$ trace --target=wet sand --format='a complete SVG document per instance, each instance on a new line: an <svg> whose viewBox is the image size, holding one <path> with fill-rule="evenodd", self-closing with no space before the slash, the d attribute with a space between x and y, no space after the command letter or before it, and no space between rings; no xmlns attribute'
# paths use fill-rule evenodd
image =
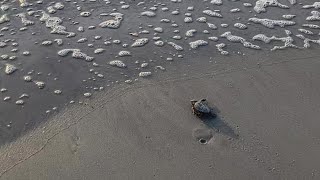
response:
<svg viewBox="0 0 320 180"><path fill-rule="evenodd" d="M68 30L79 34L71 39L62 36L50 34L48 29L35 18L27 16L37 24L29 27L27 33L36 32L34 36L19 31L14 35L9 35L10 31L3 32L6 37L15 38L19 45L19 53L26 49L31 52L31 56L19 56L13 63L20 69L13 74L1 76L0 85L9 91L0 95L2 99L9 94L13 101L0 103L0 179L174 179L319 179L319 166L320 134L318 130L319 124L320 77L319 48L318 44L311 44L310 49L295 49L291 48L279 51L269 51L273 46L285 44L281 42L266 43L251 40L252 36L260 33L285 37L284 28L292 31L296 36L298 29L312 9L301 9L300 5L296 5L287 10L269 6L266 13L256 15L261 18L265 17L278 19L284 14L297 14L294 20L299 25L271 29L252 23L246 31L232 27L235 22L245 22L257 13L244 9L241 1L225 1L223 6L211 6L209 2L199 3L190 0L179 3L168 3L169 11L157 10L157 17L138 17L144 6L150 7L158 2L147 2L142 6L136 6L137 1L128 2L131 6L128 10L119 9L125 16L120 29L109 29L99 28L88 30L88 25L96 25L109 18L99 16L100 13L111 12L113 8L119 8L120 4L116 2L104 7L88 2L78 2L86 10L95 9L90 17L79 17L74 3L66 3L65 9L50 15L61 17ZM225 18L206 17L220 27L211 31L205 23L194 22L189 24L183 22L184 14L189 6L194 6L195 10L191 11L193 18L204 16L202 12L209 4L211 9L220 9ZM192 114L190 99L206 98L218 115L217 119L209 118L201 120ZM79 48L89 55L95 56L94 62L100 65L95 66L90 62L75 59L70 56L59 57L56 52L65 48ZM230 31L260 46L262 50L247 49L240 43L233 43L219 36L226 31ZM136 31L149 30L149 34L140 34L139 37L146 37L151 40L146 46L138 48L125 48L121 46L126 43L132 44L135 38L127 33ZM173 41L183 46L184 51L179 52L169 45L158 47L153 44L153 36L159 36L166 42ZM220 37L218 42L209 41L208 46L191 49L188 42L200 39L208 40L208 36ZM40 90L34 83L26 83L21 78L33 69L33 79L46 81L46 88ZM173 35L181 35L184 39L184 32L196 27L198 31L195 37L179 40L172 40ZM47 39L63 38L64 46L43 46L39 44ZM225 43L230 56L223 56L215 49L217 43ZM127 65L126 69L111 67L108 62L115 59L120 59ZM23 92L30 94L23 108L14 103ZM117 57L119 50L130 50L133 56ZM138 77L139 71L151 71L153 76L145 78ZM120 39L122 44L112 44L106 47L103 41ZM15 27L21 26L21 20L13 17L10 22ZM240 6L243 11L238 14L231 14L230 9ZM165 33L153 34L155 27L162 27ZM294 43L300 47L304 45L301 39L294 37ZM106 53L94 54L94 49L104 47ZM170 23L161 23L160 18L168 18L175 22ZM10 45L0 49L2 54L10 51ZM90 69L103 74L104 78L99 79ZM81 25L86 28L85 32L78 33L76 29ZM89 39L86 43L76 43L77 40L84 37ZM173 9L181 9L180 15L171 15ZM36 9L44 9L50 4L36 5ZM93 92L92 97L86 98L82 95L86 92ZM149 62L149 67L139 68L142 62ZM63 94L57 95L52 92L57 89L61 89ZM315 34L306 36L316 40L319 36ZM228 29L219 26L223 23L229 23ZM102 40L94 40L95 35L102 35ZM154 68L159 65L165 67L164 71ZM96 87L104 87L104 91L95 91ZM134 80L132 84L123 83L128 79ZM209 35L200 31L205 29L210 30ZM45 112L57 106L57 111ZM74 25L71 21L79 21L80 25ZM206 140L205 144L200 144L199 139ZM166 61L167 57L172 57L174 61ZM89 43L94 44L94 48L88 48ZM180 27L172 27L176 22ZM173 33L178 29L181 33ZM179 54L184 56L178 59ZM72 99L75 103L69 104Z"/></svg>
<svg viewBox="0 0 320 180"><path fill-rule="evenodd" d="M317 179L319 171L318 165L319 140L318 123L320 94L317 90L320 64L317 57L310 57L270 63L263 63L259 66L244 69L219 71L208 71L204 73L190 72L190 76L178 76L154 83L149 80L102 94L100 98L88 101L88 106L72 107L48 122L44 127L38 128L9 146L1 147L1 179L166 179ZM192 114L189 99L207 97L207 99L218 114L218 118L201 121ZM197 142L201 137L209 142L205 145Z"/></svg>

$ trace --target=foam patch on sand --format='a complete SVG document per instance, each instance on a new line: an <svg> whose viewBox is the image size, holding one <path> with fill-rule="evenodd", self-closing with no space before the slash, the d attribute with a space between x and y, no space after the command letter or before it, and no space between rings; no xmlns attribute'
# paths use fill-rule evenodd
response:
<svg viewBox="0 0 320 180"><path fill-rule="evenodd" d="M269 6L277 7L286 9L290 8L286 5L282 4L277 1L279 0L257 0L255 5L254 9L257 13L266 12L266 8Z"/></svg>
<svg viewBox="0 0 320 180"><path fill-rule="evenodd" d="M242 43L244 47L254 49L261 49L260 46L256 45L253 44L249 42L245 39L239 36L231 35L233 34L229 31L224 33L220 36L226 38L228 41L236 43Z"/></svg>
<svg viewBox="0 0 320 180"><path fill-rule="evenodd" d="M83 59L87 61L91 61L95 58L90 56L89 56L86 54L80 51L82 50L79 49L63 49L57 52L59 53L56 53L60 56L64 57L68 55L70 53L72 53L72 57L76 59Z"/></svg>
<svg viewBox="0 0 320 180"><path fill-rule="evenodd" d="M66 27L61 25L63 21L58 17L52 17L48 14L46 12L42 11L42 15L39 20L42 22L45 22L47 28L51 28L51 34L55 34L66 35L66 37L74 37L76 34L73 32L68 32Z"/></svg>
<svg viewBox="0 0 320 180"><path fill-rule="evenodd" d="M298 46L293 44L294 41L292 37L291 38L292 33L288 30L285 30L285 32L287 36L285 37L277 37L275 36L269 37L263 34L259 34L254 36L252 39L254 40L258 40L262 41L266 43L270 43L272 41L280 41L284 43L284 45L280 46L274 46L271 50L271 51L278 50L282 50L288 48L299 48Z"/></svg>
<svg viewBox="0 0 320 180"><path fill-rule="evenodd" d="M268 28L274 28L276 26L283 27L288 26L292 26L296 24L297 23L293 21L283 20L275 20L267 19L253 18L249 18L249 21L252 22L257 23L255 24L260 24Z"/></svg>

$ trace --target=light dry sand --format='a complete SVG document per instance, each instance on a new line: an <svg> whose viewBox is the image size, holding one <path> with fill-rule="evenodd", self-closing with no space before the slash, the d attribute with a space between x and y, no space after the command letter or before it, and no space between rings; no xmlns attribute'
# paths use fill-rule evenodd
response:
<svg viewBox="0 0 320 180"><path fill-rule="evenodd" d="M55 179L181 179L319 179L320 145L319 119L320 113L319 73L320 63L318 57L312 57L261 65L256 67L216 73L208 71L204 74L196 73L191 76L165 80L157 82L147 80L130 86L122 86L88 102L87 106L71 107L47 123L0 150L0 161L1 179ZM202 122L191 113L190 99L205 97L219 111L217 120ZM208 139L208 144L203 145L198 142L199 137Z"/></svg>

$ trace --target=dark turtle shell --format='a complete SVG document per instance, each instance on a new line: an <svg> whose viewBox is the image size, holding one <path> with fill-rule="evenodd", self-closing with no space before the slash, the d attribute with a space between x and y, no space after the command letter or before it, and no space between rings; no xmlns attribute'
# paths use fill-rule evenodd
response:
<svg viewBox="0 0 320 180"><path fill-rule="evenodd" d="M201 99L203 100L200 100L196 102L195 101L194 107L196 110L202 113L210 113L211 109L210 108L207 104L206 100L205 99Z"/></svg>

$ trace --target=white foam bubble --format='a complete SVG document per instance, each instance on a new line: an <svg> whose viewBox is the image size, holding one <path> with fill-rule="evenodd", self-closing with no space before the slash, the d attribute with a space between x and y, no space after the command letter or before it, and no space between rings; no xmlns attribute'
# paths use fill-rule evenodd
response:
<svg viewBox="0 0 320 180"><path fill-rule="evenodd" d="M45 83L42 81L34 81L34 82L39 89L43 89L45 87Z"/></svg>
<svg viewBox="0 0 320 180"><path fill-rule="evenodd" d="M31 82L32 81L32 77L29 75L26 76L25 77L24 75L23 80L27 82Z"/></svg>
<svg viewBox="0 0 320 180"><path fill-rule="evenodd" d="M286 9L289 8L289 7L285 5L278 2L278 0L257 0L254 9L257 13L266 12L266 8L269 6L279 7L282 8Z"/></svg>
<svg viewBox="0 0 320 180"><path fill-rule="evenodd" d="M164 46L164 42L160 40L154 42L155 45L160 47Z"/></svg>
<svg viewBox="0 0 320 180"><path fill-rule="evenodd" d="M262 41L266 43L270 43L272 41L280 41L284 43L284 45L280 46L274 46L271 50L271 51L285 49L290 47L293 48L300 48L292 43L294 42L293 38L289 35L291 35L291 32L287 30L285 31L287 36L285 37L277 37L275 36L269 37L263 34L260 34L256 35L251 39L255 40L259 40Z"/></svg>
<svg viewBox="0 0 320 180"><path fill-rule="evenodd" d="M196 29L191 29L187 31L186 30L185 36L189 37L193 37L194 35L197 31Z"/></svg>
<svg viewBox="0 0 320 180"><path fill-rule="evenodd" d="M283 18L289 20L290 20L296 17L296 15L288 14L284 15L282 15Z"/></svg>
<svg viewBox="0 0 320 180"><path fill-rule="evenodd" d="M156 16L156 13L155 13L151 11L145 11L140 14L142 16L152 17Z"/></svg>
<svg viewBox="0 0 320 180"><path fill-rule="evenodd" d="M185 17L184 20L185 23L192 23L193 21L192 17Z"/></svg>
<svg viewBox="0 0 320 180"><path fill-rule="evenodd" d="M223 37L230 41L231 42L238 43L242 43L244 47L250 48L253 49L262 49L257 45L255 45L249 42L245 39L239 36L233 35L231 35L233 34L229 31L224 33L220 36Z"/></svg>
<svg viewBox="0 0 320 180"><path fill-rule="evenodd" d="M92 93L86 92L88 93L84 93L84 95L87 99L88 98L92 96Z"/></svg>
<svg viewBox="0 0 320 180"><path fill-rule="evenodd" d="M173 42L168 42L168 44L172 46L172 47L178 51L183 51L183 47Z"/></svg>
<svg viewBox="0 0 320 180"><path fill-rule="evenodd" d="M78 49L63 49L59 51L58 51L57 55L58 53L58 55L63 57L68 55L71 51L72 53L72 57L78 59L85 59L87 61L91 61L95 58L90 56L89 56L86 54L80 51L82 50Z"/></svg>
<svg viewBox="0 0 320 180"><path fill-rule="evenodd" d="M314 29L320 29L320 26L315 24L303 24L302 27L306 27Z"/></svg>
<svg viewBox="0 0 320 180"><path fill-rule="evenodd" d="M205 17L200 17L196 19L196 21L202 23L206 23L207 22L207 18Z"/></svg>
<svg viewBox="0 0 320 180"><path fill-rule="evenodd" d="M96 54L100 54L104 52L106 50L102 48L98 48L94 50L95 55Z"/></svg>
<svg viewBox="0 0 320 180"><path fill-rule="evenodd" d="M320 2L314 2L313 4L309 5L305 5L301 8L307 9L311 8L320 9Z"/></svg>
<svg viewBox="0 0 320 180"><path fill-rule="evenodd" d="M205 10L204 9L203 14L205 14L212 17L217 17L222 18L223 16L219 13L215 12L211 10Z"/></svg>
<svg viewBox="0 0 320 180"><path fill-rule="evenodd" d="M208 42L204 40L198 40L194 41L189 43L189 44L192 49L196 49L201 46L205 46L208 45Z"/></svg>
<svg viewBox="0 0 320 180"><path fill-rule="evenodd" d="M26 18L26 14L24 13L20 13L15 16L19 18L20 18L23 25L26 26L32 25L35 23L33 21L29 20Z"/></svg>
<svg viewBox="0 0 320 180"><path fill-rule="evenodd" d="M150 72L140 72L139 75L141 77L147 77L152 75L152 73Z"/></svg>
<svg viewBox="0 0 320 180"><path fill-rule="evenodd" d="M18 100L14 103L17 105L23 105L24 103L24 101L22 100Z"/></svg>
<svg viewBox="0 0 320 180"><path fill-rule="evenodd" d="M236 13L242 11L238 8L233 8L235 9L231 9L230 12L232 13Z"/></svg>
<svg viewBox="0 0 320 180"><path fill-rule="evenodd" d="M299 27L298 31L305 34L311 35L315 34L311 31L306 29L300 28Z"/></svg>
<svg viewBox="0 0 320 180"><path fill-rule="evenodd" d="M9 75L13 73L17 70L19 69L15 66L11 64L7 64L9 63L5 64L5 72L8 76Z"/></svg>
<svg viewBox="0 0 320 180"><path fill-rule="evenodd" d="M121 51L117 54L121 57L128 56L131 56L131 52L129 51Z"/></svg>
<svg viewBox="0 0 320 180"><path fill-rule="evenodd" d="M211 2L209 3L216 5L222 5L223 4L222 0L211 0Z"/></svg>
<svg viewBox="0 0 320 180"><path fill-rule="evenodd" d="M85 17L89 17L91 14L91 12L85 11L84 11L80 13L80 16Z"/></svg>
<svg viewBox="0 0 320 180"><path fill-rule="evenodd" d="M311 16L309 16L305 19L308 21L319 21L320 19L320 12L318 11L311 11Z"/></svg>
<svg viewBox="0 0 320 180"><path fill-rule="evenodd" d="M217 50L223 55L228 55L229 53L230 52L223 50L225 49L222 49L226 47L226 44L222 43L218 44L216 44Z"/></svg>
<svg viewBox="0 0 320 180"><path fill-rule="evenodd" d="M245 24L239 23L235 23L234 26L235 27L242 30L245 29L247 29L247 26Z"/></svg>
<svg viewBox="0 0 320 180"><path fill-rule="evenodd" d="M7 22L11 21L10 20L7 14L3 14L0 18L0 24Z"/></svg>
<svg viewBox="0 0 320 180"><path fill-rule="evenodd" d="M295 25L296 23L294 21L282 20L278 20L264 19L254 18L250 18L249 21L256 23L258 23L266 27L270 28L274 28L274 26L278 26L282 27Z"/></svg>
<svg viewBox="0 0 320 180"><path fill-rule="evenodd" d="M133 47L141 47L148 43L149 42L148 38L142 38L140 39L136 39L132 45L130 46Z"/></svg>
<svg viewBox="0 0 320 180"><path fill-rule="evenodd" d="M125 64L120 60L112 60L114 61L110 61L109 63L111 66L115 66L121 68L126 68L127 67L126 64Z"/></svg>

